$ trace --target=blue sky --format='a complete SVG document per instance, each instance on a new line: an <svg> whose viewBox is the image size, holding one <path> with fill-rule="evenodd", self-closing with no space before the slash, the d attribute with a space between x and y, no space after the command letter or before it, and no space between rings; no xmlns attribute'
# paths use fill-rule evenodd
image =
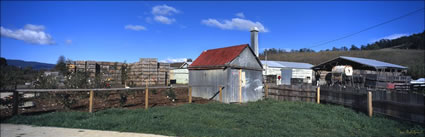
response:
<svg viewBox="0 0 425 137"><path fill-rule="evenodd" d="M73 60L121 61L134 62L143 57L157 58L161 60L180 60L185 57L195 59L204 50L248 43L250 37L249 28L255 26L260 28L259 41L260 51L266 48L295 49L306 48L353 33L424 7L424 1L416 1L356 2L349 1L331 2L327 1L309 2L282 1L268 2L220 2L216 1L202 2L189 1L181 2L168 2L164 1L154 2L142 2L94 1L90 2L76 1L63 2L57 1L25 2L1 1L1 56L10 59L17 59L50 63L55 63L60 55ZM412 15L358 34L351 37L313 48L315 51L335 47L366 44L382 38L394 38L424 31L424 10Z"/></svg>

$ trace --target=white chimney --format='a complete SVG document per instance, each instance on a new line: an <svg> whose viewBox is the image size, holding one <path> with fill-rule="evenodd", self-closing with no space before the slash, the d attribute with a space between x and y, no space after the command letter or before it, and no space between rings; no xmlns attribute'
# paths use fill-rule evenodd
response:
<svg viewBox="0 0 425 137"><path fill-rule="evenodd" d="M254 52L257 57L259 56L258 41L258 35L259 29L256 27L252 27L250 33L251 31L251 48Z"/></svg>

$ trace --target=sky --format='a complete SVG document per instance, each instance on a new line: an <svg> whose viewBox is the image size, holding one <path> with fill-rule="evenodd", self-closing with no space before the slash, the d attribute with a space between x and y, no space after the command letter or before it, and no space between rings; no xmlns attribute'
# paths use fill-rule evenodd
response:
<svg viewBox="0 0 425 137"><path fill-rule="evenodd" d="M235 1L231 2L215 1L181 1L177 2L159 1L39 1L32 2L14 1L1 1L1 57L8 59L16 59L49 63L56 63L58 57L62 55L71 60L92 60L101 61L136 62L141 58L155 58L165 62L182 61L187 58L196 59L205 50L250 43L250 27L256 27L260 29L259 38L259 46L260 52L269 48L278 48L287 50L305 48L311 48L316 51L338 47L355 45L360 46L382 39L392 39L424 31L424 10L415 13L397 20L340 40L321 45L321 43L336 39L395 18L424 7L424 1L389 1L381 2L349 1L320 1L312 2L304 1L300 2L292 1L269 1L265 2L255 1Z"/></svg>

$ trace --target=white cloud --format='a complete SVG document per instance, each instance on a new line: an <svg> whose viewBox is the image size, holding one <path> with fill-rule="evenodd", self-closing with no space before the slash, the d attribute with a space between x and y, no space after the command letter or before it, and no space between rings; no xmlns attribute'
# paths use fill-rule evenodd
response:
<svg viewBox="0 0 425 137"><path fill-rule="evenodd" d="M36 31L44 31L45 27L42 25L35 25L31 24L27 24L23 27L26 29Z"/></svg>
<svg viewBox="0 0 425 137"><path fill-rule="evenodd" d="M160 60L159 62L173 63L178 62L186 62L187 60L187 58L168 58L164 60Z"/></svg>
<svg viewBox="0 0 425 137"><path fill-rule="evenodd" d="M201 23L212 27L217 27L221 29L228 30L245 30L249 31L252 27L256 27L258 28L260 32L268 32L268 30L259 22L252 22L254 21L238 18L234 18L231 20L225 20L221 21L221 22L215 19L213 19L209 18L211 19L202 20Z"/></svg>
<svg viewBox="0 0 425 137"><path fill-rule="evenodd" d="M68 39L69 40L65 40L65 43L69 45L72 44L72 40Z"/></svg>
<svg viewBox="0 0 425 137"><path fill-rule="evenodd" d="M177 21L175 20L177 19L170 17L174 14L176 14L180 13L180 11L173 7L166 5L158 5L153 7L151 12L153 16L152 18L148 17L147 19L146 17L146 22L151 23L152 21L152 20L160 23L167 24L171 24Z"/></svg>
<svg viewBox="0 0 425 137"><path fill-rule="evenodd" d="M235 14L236 16L241 18L245 18L245 17L244 13L240 12Z"/></svg>
<svg viewBox="0 0 425 137"><path fill-rule="evenodd" d="M23 27L25 28L14 30L8 29L1 26L1 36L15 39L24 41L28 43L34 44L45 45L52 45L56 43L54 41L50 34L44 32L45 27L41 25L36 25L28 24Z"/></svg>
<svg viewBox="0 0 425 137"><path fill-rule="evenodd" d="M127 25L126 24L125 29L137 31L145 30L147 29L143 26L139 25L133 25L129 24L131 25Z"/></svg>
<svg viewBox="0 0 425 137"><path fill-rule="evenodd" d="M410 34L401 33L399 34L394 34L380 38L373 40L372 41L372 42L376 42L381 40L384 39L391 40L399 38L404 36L408 36Z"/></svg>
<svg viewBox="0 0 425 137"><path fill-rule="evenodd" d="M173 7L166 5L156 5L158 6L154 6L152 9L152 14L157 15L170 15L181 12Z"/></svg>
<svg viewBox="0 0 425 137"><path fill-rule="evenodd" d="M165 16L162 16L158 15L160 16L155 16L154 19L155 21L165 24L171 24L176 21L175 20L174 18L169 18Z"/></svg>

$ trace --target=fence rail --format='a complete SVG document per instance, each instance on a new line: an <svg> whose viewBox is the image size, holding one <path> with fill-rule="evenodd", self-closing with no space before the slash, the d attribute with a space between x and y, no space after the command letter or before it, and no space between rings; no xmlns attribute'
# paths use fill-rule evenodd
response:
<svg viewBox="0 0 425 137"><path fill-rule="evenodd" d="M371 103L372 101L373 112L404 120L416 122L424 124L425 122L424 114L425 109L424 104L425 96L421 94L405 92L398 92L382 90L369 90L365 88L335 87L322 86L320 89L319 95L317 95L317 87L309 85L269 85L268 88L269 94L268 98L279 100L292 101L301 101L312 102L317 101L317 97L322 102L340 105L367 113L369 109L372 111L372 109L368 107L368 92L372 92L372 96Z"/></svg>
<svg viewBox="0 0 425 137"><path fill-rule="evenodd" d="M52 111L73 110L86 111L93 112L93 110L99 110L114 107L121 107L142 108L142 104L145 109L158 105L168 105L179 104L188 102L189 97L191 102L193 101L191 95L187 92L192 88L186 85L180 85L178 86L162 86L146 87L124 88L91 89L26 89L4 90L0 90L2 97L0 109L1 109L1 118L5 118L19 114L28 114L48 112ZM196 97L196 102L203 103L208 101Z"/></svg>

